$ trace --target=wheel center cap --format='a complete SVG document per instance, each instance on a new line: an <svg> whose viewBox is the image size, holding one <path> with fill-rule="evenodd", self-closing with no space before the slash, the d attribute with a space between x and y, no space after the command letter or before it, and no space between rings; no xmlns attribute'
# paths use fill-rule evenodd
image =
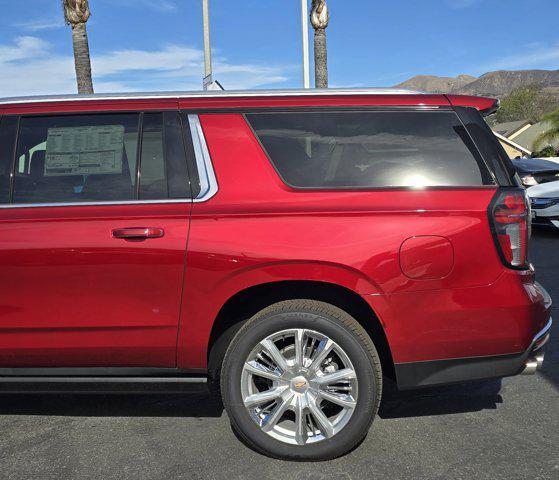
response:
<svg viewBox="0 0 559 480"><path fill-rule="evenodd" d="M298 377L294 377L291 381L291 389L296 392L299 393L305 393L308 388L308 382L305 377L301 376L296 376Z"/></svg>

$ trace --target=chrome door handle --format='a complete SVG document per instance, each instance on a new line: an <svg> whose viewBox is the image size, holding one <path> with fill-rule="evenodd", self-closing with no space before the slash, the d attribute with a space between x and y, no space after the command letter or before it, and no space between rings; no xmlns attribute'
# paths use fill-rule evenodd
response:
<svg viewBox="0 0 559 480"><path fill-rule="evenodd" d="M112 229L112 237L122 239L140 239L155 238L159 238L164 236L164 231L162 228L154 227L135 227L131 228Z"/></svg>

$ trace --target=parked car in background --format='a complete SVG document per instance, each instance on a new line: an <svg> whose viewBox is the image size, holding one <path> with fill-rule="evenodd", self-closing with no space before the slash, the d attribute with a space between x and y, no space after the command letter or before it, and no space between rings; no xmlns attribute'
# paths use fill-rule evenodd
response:
<svg viewBox="0 0 559 480"><path fill-rule="evenodd" d="M519 176L523 185L527 188L540 184L550 182L559 181L559 164L550 160L538 158L519 158L512 160L513 165Z"/></svg>
<svg viewBox="0 0 559 480"><path fill-rule="evenodd" d="M527 193L530 200L532 213L532 226L559 228L559 181L555 181L536 185L527 188Z"/></svg>
<svg viewBox="0 0 559 480"><path fill-rule="evenodd" d="M537 281L528 257L529 211L525 189L518 186L510 160L481 116L496 109L495 99L466 96L419 94L407 91L365 89L134 94L5 99L0 104L0 389L108 388L169 385L218 387L234 430L254 449L275 457L300 460L326 460L348 452L363 440L379 407L385 377L404 389L535 372L541 365L551 326L551 298Z"/></svg>

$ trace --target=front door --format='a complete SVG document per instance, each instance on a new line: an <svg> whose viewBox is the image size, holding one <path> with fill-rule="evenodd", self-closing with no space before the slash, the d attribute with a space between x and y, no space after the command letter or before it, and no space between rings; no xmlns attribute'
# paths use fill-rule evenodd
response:
<svg viewBox="0 0 559 480"><path fill-rule="evenodd" d="M174 367L176 363L176 345L191 202L178 112L148 112L20 117L15 153L12 163L13 179L10 183L9 199L0 210L0 367L44 367L133 366ZM0 145L0 163L9 147Z"/></svg>

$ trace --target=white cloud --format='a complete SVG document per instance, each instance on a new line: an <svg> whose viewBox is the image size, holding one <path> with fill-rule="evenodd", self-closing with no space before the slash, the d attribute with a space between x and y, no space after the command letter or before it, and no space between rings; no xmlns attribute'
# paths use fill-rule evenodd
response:
<svg viewBox="0 0 559 480"><path fill-rule="evenodd" d="M182 45L169 45L157 50L116 50L91 57L95 91L99 92L118 91L188 90L200 90L203 73L203 54L201 50ZM76 92L73 58L68 55L55 55L52 45L36 37L25 36L17 38L10 44L0 44L0 97L9 96L41 94L72 93ZM246 89L281 83L289 80L292 67L286 66L261 65L252 63L233 63L218 54L214 61L214 76L228 89Z"/></svg>
<svg viewBox="0 0 559 480"><path fill-rule="evenodd" d="M498 60L485 66L482 70L486 71L504 69L518 69L541 68L551 68L555 69L559 63L559 43L549 46L544 46L534 43L525 46L524 51L520 51L512 55L505 56Z"/></svg>
<svg viewBox="0 0 559 480"><path fill-rule="evenodd" d="M43 30L59 28L64 26L64 22L62 18L45 18L39 19L32 20L25 22L19 23L14 26L30 32L35 32Z"/></svg>
<svg viewBox="0 0 559 480"><path fill-rule="evenodd" d="M34 58L40 55L46 51L48 47L48 43L38 38L29 36L20 36L22 37L17 37L12 45L0 45L0 63L5 63Z"/></svg>
<svg viewBox="0 0 559 480"><path fill-rule="evenodd" d="M104 76L130 71L130 72L146 70L165 71L174 71L188 69L198 69L202 62L203 56L203 52L199 50L182 46L172 45L156 51L134 50L118 50L105 54L96 57L94 61L94 71L95 75Z"/></svg>

